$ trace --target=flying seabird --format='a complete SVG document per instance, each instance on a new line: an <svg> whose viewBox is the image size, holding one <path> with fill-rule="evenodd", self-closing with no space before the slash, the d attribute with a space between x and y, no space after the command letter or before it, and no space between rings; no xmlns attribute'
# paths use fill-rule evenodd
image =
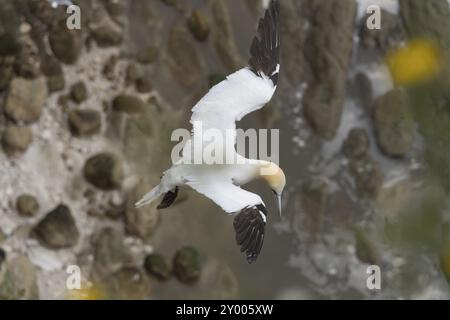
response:
<svg viewBox="0 0 450 320"><path fill-rule="evenodd" d="M268 212L260 196L245 190L240 187L259 178L267 183L277 198L281 216L281 198L285 183L285 175L279 166L272 162L246 159L237 153L235 146L236 127L235 123L251 112L261 109L272 97L277 87L280 68L279 59L279 12L278 1L272 0L264 16L259 22L257 36L253 39L250 51L251 56L247 66L230 75L223 81L216 85L193 107L191 121L193 128L191 138L184 146L181 160L174 163L170 169L164 172L160 183L135 204L136 208L146 205L163 195L163 199L157 209L167 208L174 202L181 187L190 187L214 202L229 214L235 215L234 226L236 233L236 241L246 255L247 260L250 264L257 259L263 244ZM204 143L197 127L200 122L203 130L214 129L225 135L227 130L234 134L232 141L223 143L224 152L232 153L237 160L235 164L219 164L191 163L191 159L195 144Z"/></svg>

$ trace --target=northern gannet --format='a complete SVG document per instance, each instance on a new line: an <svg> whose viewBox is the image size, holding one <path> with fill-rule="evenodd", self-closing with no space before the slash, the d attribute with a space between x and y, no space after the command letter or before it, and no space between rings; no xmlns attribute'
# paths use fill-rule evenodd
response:
<svg viewBox="0 0 450 320"><path fill-rule="evenodd" d="M277 86L280 68L279 59L279 38L278 25L279 9L277 0L272 0L264 16L259 22L257 35L252 41L248 66L230 75L223 81L216 85L193 107L191 121L193 128L191 137L184 147L181 160L174 163L170 169L164 172L160 183L135 204L136 208L146 205L163 195L163 199L157 209L167 208L174 202L180 187L190 187L213 201L229 214L235 215L234 222L237 243L245 253L249 264L256 260L262 248L267 217L267 210L260 196L245 190L240 187L259 177L266 182L277 197L280 215L281 215L281 196L286 183L284 174L277 164L268 161L247 159L237 153L235 146L236 127L235 122L240 120L246 115L263 107L272 98ZM213 129L225 135L231 131L234 138L223 144L224 152L231 153L236 161L235 163L218 164L192 163L193 146L197 144L203 145L204 141L196 124L200 123L203 130Z"/></svg>

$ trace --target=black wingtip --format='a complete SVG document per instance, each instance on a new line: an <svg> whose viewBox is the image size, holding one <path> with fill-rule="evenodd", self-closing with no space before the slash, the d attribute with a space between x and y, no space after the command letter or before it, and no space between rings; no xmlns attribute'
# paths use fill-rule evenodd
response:
<svg viewBox="0 0 450 320"><path fill-rule="evenodd" d="M248 264L250 264L256 261L261 251L263 245L267 212L266 208L262 204L248 208L244 208L239 214L237 214L234 220L234 226L236 233L236 242L241 248L241 252L245 252Z"/></svg>
<svg viewBox="0 0 450 320"><path fill-rule="evenodd" d="M279 48L280 44L279 37L279 6L278 1L272 0L268 8L265 13L264 17L260 19L258 26L258 35L253 39L250 51L251 56L249 62L250 69L258 76L262 73L271 79L276 87L278 82L279 54Z"/></svg>

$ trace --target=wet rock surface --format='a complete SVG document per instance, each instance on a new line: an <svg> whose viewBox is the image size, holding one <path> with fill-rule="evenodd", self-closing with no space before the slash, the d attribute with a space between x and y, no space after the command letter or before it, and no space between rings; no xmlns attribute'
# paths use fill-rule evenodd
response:
<svg viewBox="0 0 450 320"><path fill-rule="evenodd" d="M121 184L123 177L123 169L121 160L114 154L110 153L100 153L89 158L86 162L83 170L84 176L88 182L100 189L105 190L113 190L119 188Z"/></svg>
<svg viewBox="0 0 450 320"><path fill-rule="evenodd" d="M59 249L71 247L77 244L80 234L74 218L69 208L65 205L61 204L47 214L32 230L32 235L36 237L42 245L52 249Z"/></svg>

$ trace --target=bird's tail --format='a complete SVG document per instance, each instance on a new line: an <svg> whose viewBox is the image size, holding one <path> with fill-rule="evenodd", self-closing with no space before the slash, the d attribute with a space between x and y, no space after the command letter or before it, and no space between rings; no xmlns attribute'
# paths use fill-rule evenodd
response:
<svg viewBox="0 0 450 320"><path fill-rule="evenodd" d="M154 187L151 191L144 195L139 201L135 203L135 207L138 208L142 207L149 204L162 195L164 192L163 187L162 189L161 185L157 185L159 186Z"/></svg>

